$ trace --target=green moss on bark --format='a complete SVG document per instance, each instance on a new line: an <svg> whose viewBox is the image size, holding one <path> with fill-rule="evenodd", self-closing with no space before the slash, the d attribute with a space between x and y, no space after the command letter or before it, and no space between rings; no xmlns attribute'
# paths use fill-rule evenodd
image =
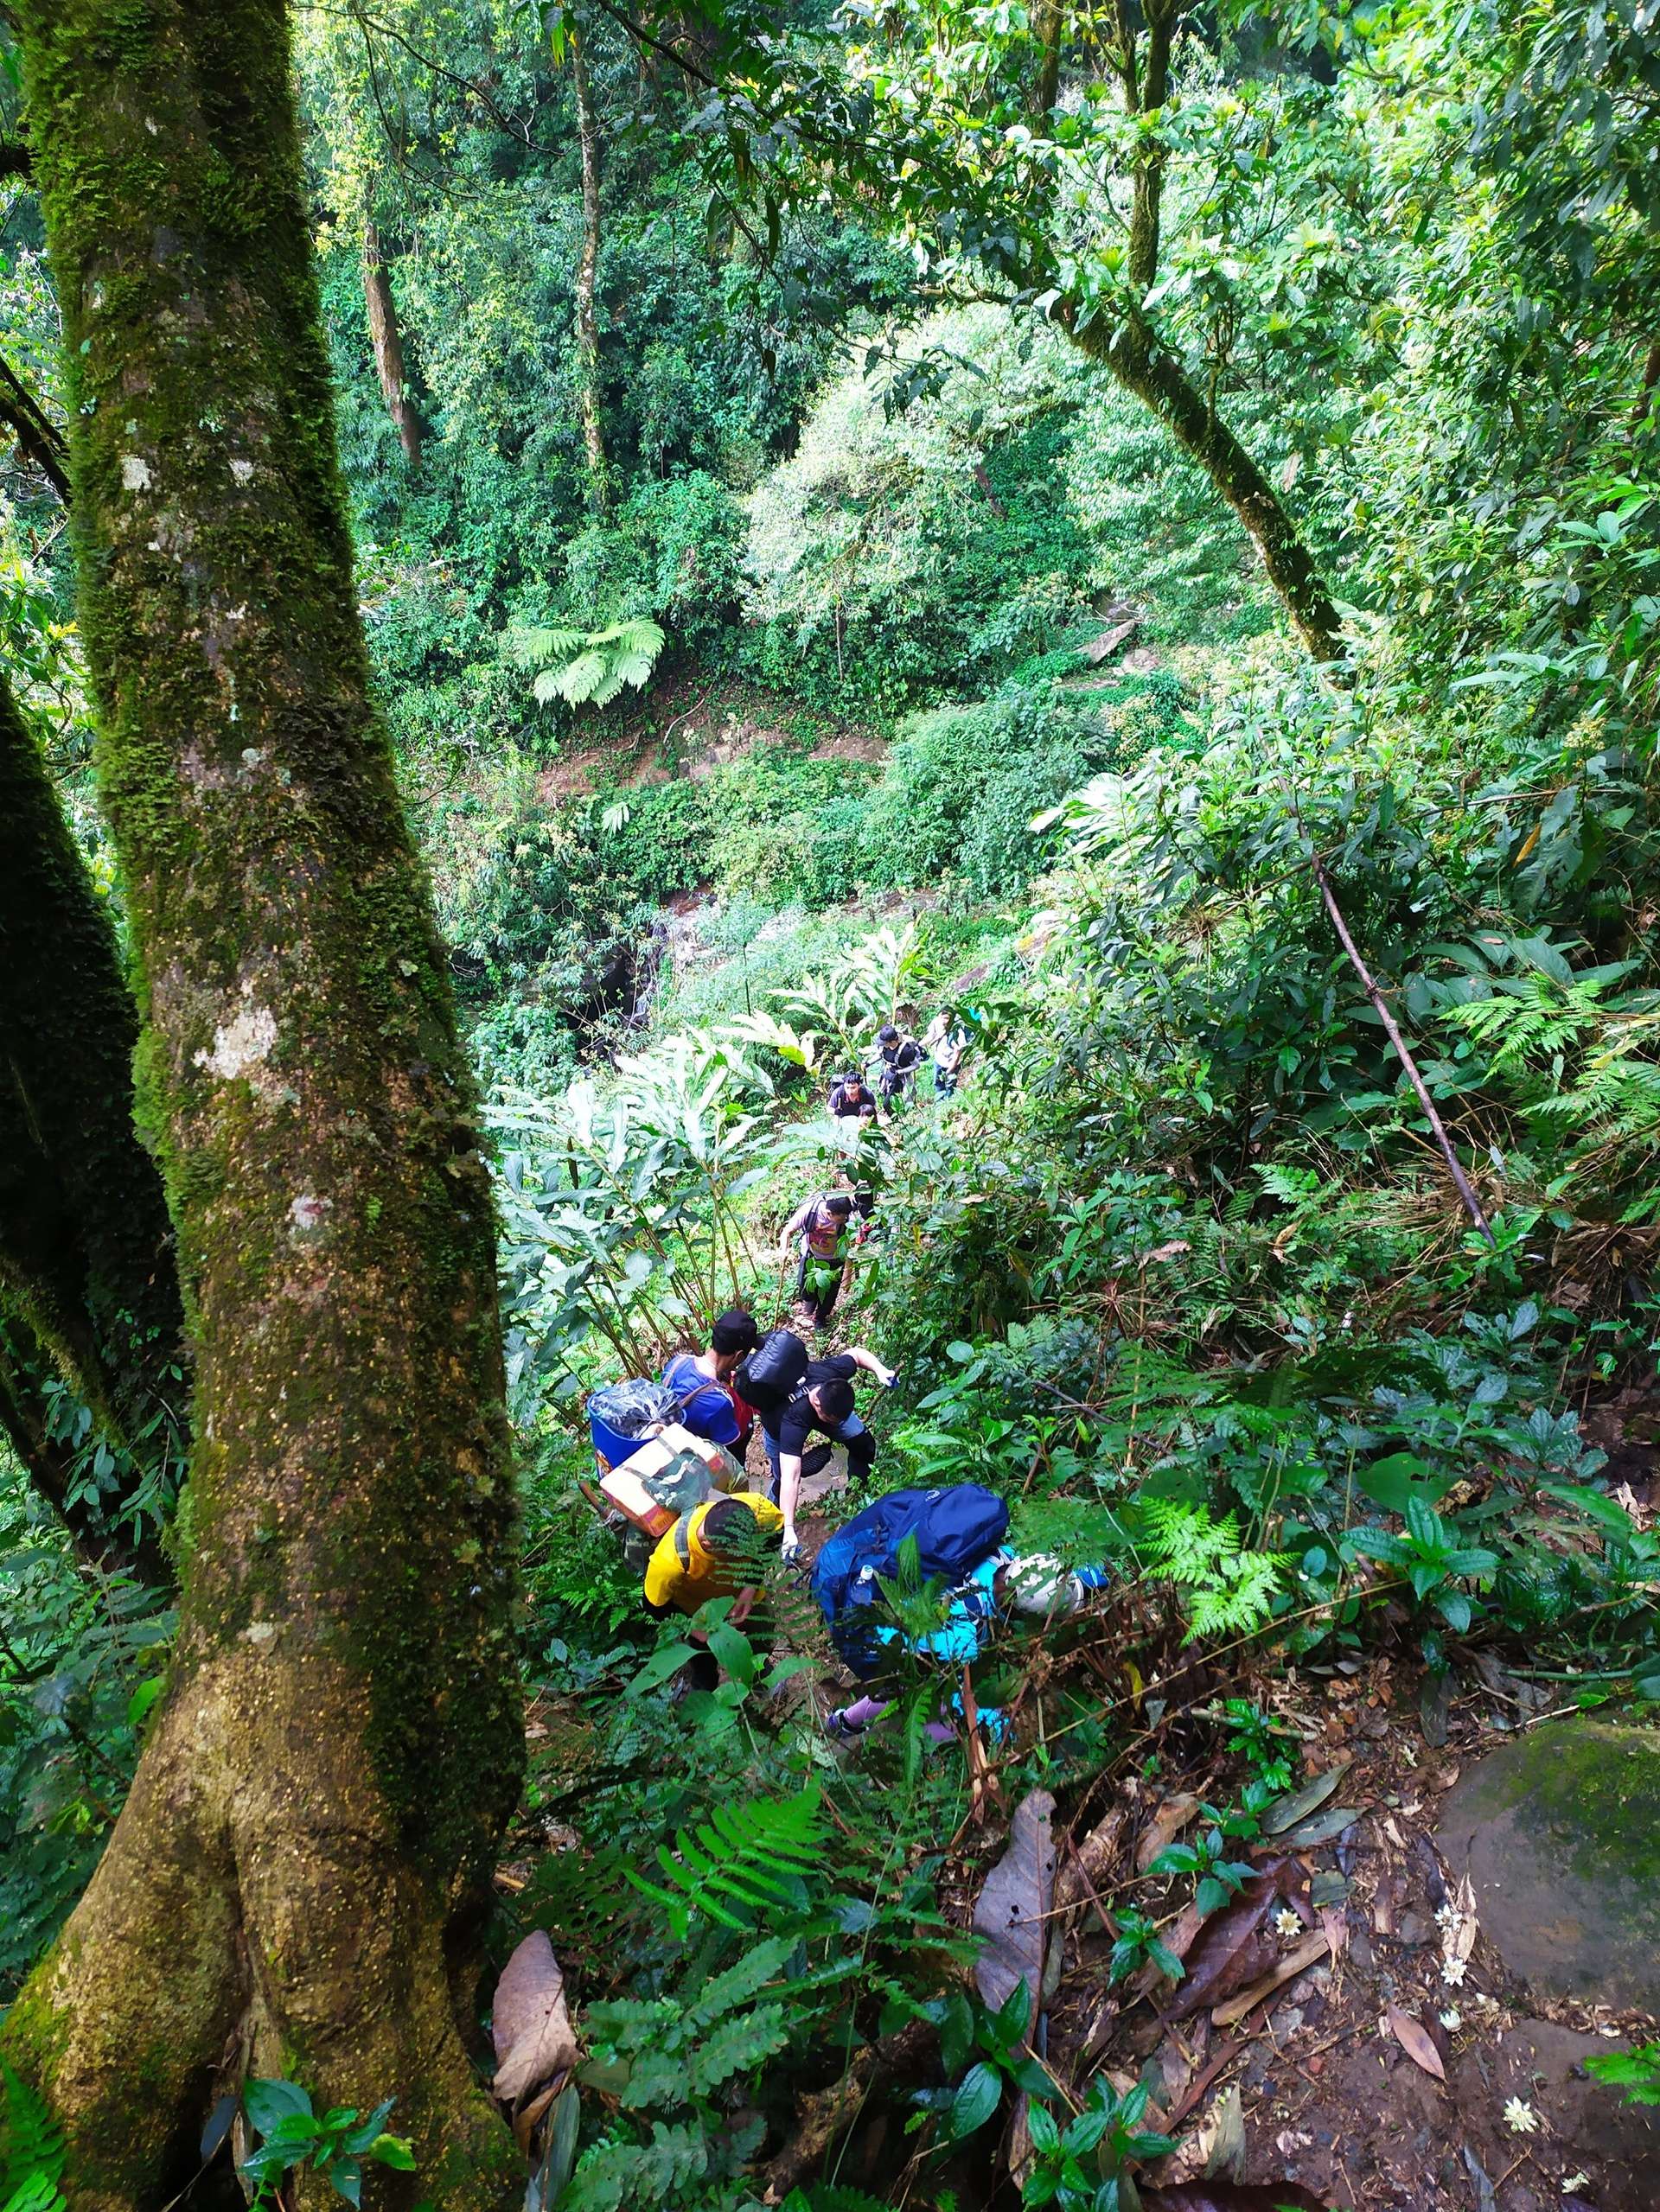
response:
<svg viewBox="0 0 1660 2212"><path fill-rule="evenodd" d="M181 1753L181 1713L211 1745L208 1812L225 1826L261 2047L295 2051L329 2103L397 2095L435 2155L446 2138L481 2145L476 2180L445 2202L507 2202L505 2134L480 2100L450 2016L446 1945L475 1909L520 1783L523 1738L511 1627L515 1547L488 1189L438 944L367 689L305 219L281 8L158 0L25 0L19 16L40 186L73 385L71 455L86 650L99 704L99 775L129 895L143 1022L139 1112L166 1179L197 1361L190 1559L171 1697L140 1769L148 1820L161 1801L145 1781ZM126 1818L65 1941L86 1946L57 1986L81 2052L112 1899L141 1881L146 1834Z"/></svg>

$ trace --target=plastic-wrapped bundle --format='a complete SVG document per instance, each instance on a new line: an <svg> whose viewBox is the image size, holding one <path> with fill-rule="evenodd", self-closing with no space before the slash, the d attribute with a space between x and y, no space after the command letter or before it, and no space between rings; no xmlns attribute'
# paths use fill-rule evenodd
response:
<svg viewBox="0 0 1660 2212"><path fill-rule="evenodd" d="M630 1379L603 1387L587 1399L586 1410L595 1450L604 1462L613 1466L628 1458L647 1430L654 1430L674 1418L678 1405L674 1393L659 1382Z"/></svg>

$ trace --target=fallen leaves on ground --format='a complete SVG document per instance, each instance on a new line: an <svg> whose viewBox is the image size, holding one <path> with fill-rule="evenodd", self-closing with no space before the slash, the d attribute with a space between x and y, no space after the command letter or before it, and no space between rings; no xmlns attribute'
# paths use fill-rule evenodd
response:
<svg viewBox="0 0 1660 2212"><path fill-rule="evenodd" d="M1272 1838L1289 1830L1317 1811L1330 1799L1352 1763L1353 1754L1343 1757L1294 1792L1283 1796L1267 1807L1261 1818L1262 1833Z"/></svg>
<svg viewBox="0 0 1660 2212"><path fill-rule="evenodd" d="M1410 2059L1426 2073L1444 2082L1446 2076L1443 2062L1432 2037L1422 2025L1396 2005L1389 2004L1387 2013L1391 2032Z"/></svg>
<svg viewBox="0 0 1660 2212"><path fill-rule="evenodd" d="M1212 2009L1211 2024L1218 2029L1225 2028L1242 2019L1268 1996L1302 1973L1327 1957L1331 1947L1327 1935L1323 1932L1308 1936L1296 1950L1281 1959L1274 1967L1242 1992Z"/></svg>
<svg viewBox="0 0 1660 2212"><path fill-rule="evenodd" d="M1331 2208L1298 2184L1288 2183L1252 2185L1223 2181L1205 2181L1163 2189L1143 2189L1140 2193L1144 2212L1333 2212Z"/></svg>
<svg viewBox="0 0 1660 2212"><path fill-rule="evenodd" d="M987 1875L974 1911L973 1927L985 1941L974 1970L981 1999L993 2011L999 2010L1018 1982L1025 1979L1031 1992L1034 2018L1040 2001L1048 1919L1054 1896L1055 1853L1050 1825L1056 1801L1044 1790L1033 1790L1019 1803L1011 1824L1008 1849Z"/></svg>
<svg viewBox="0 0 1660 2212"><path fill-rule="evenodd" d="M1186 1958L1187 1976L1162 2016L1166 2022L1177 2021L1205 2006L1210 2006L1275 1969L1280 1955L1278 1938L1271 1924L1271 1914L1281 1898L1290 1896L1303 1883L1302 1871L1288 1856L1269 1862L1243 1885L1234 1903L1206 1921Z"/></svg>
<svg viewBox="0 0 1660 2212"><path fill-rule="evenodd" d="M497 2098L513 2106L568 2073L577 2062L577 2046L565 1998L562 1973L546 1932L538 1929L524 1939L511 1955L497 1985L493 2002L492 2036L499 2067L493 2085Z"/></svg>
<svg viewBox="0 0 1660 2212"><path fill-rule="evenodd" d="M1145 1876L1162 1852L1196 1819L1201 1807L1197 1794L1184 1792L1169 1794L1159 1804L1137 1845L1134 1862L1137 1873Z"/></svg>

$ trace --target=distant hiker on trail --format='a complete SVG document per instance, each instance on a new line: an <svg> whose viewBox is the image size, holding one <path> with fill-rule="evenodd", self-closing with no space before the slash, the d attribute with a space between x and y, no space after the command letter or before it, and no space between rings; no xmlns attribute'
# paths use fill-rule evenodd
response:
<svg viewBox="0 0 1660 2212"><path fill-rule="evenodd" d="M842 1075L832 1088L828 1100L828 1112L838 1120L855 1119L862 1125L873 1125L877 1119L878 1111L876 1100L859 1071L852 1070Z"/></svg>
<svg viewBox="0 0 1660 2212"><path fill-rule="evenodd" d="M797 1251L800 1256L795 1296L796 1310L809 1327L822 1328L828 1322L840 1293L844 1271L857 1238L854 1227L855 1197L848 1191L819 1195L804 1202L786 1224L781 1245L781 1259Z"/></svg>
<svg viewBox="0 0 1660 2212"><path fill-rule="evenodd" d="M789 1560L799 1550L795 1518L803 1476L820 1471L838 1441L846 1447L850 1468L868 1475L875 1458L875 1439L857 1412L852 1382L859 1370L870 1374L884 1386L892 1386L897 1373L862 1346L843 1354L808 1361L802 1379L780 1405L761 1410L762 1431L772 1476L772 1488L783 1514L783 1556ZM809 1446L809 1438L816 1432L827 1441Z"/></svg>
<svg viewBox="0 0 1660 2212"><path fill-rule="evenodd" d="M894 1106L910 1090L916 1073L925 1059L923 1048L914 1038L903 1035L892 1024L885 1024L878 1034L878 1058L873 1068L883 1103Z"/></svg>
<svg viewBox="0 0 1660 2212"><path fill-rule="evenodd" d="M752 1611L757 1594L755 1584L739 1584L744 1565L752 1565L758 1542L774 1535L782 1527L782 1516L776 1504L746 1492L712 1498L683 1514L661 1539L647 1564L643 1589L647 1608L659 1618L673 1609L691 1616L712 1598L733 1595L735 1601L728 1617L733 1626L741 1626ZM712 1692L719 1677L713 1653L699 1652L685 1669L689 1687ZM691 1629L693 1639L702 1641L700 1631Z"/></svg>
<svg viewBox="0 0 1660 2212"><path fill-rule="evenodd" d="M680 1401L677 1420L693 1434L731 1449L741 1462L753 1427L756 1411L741 1397L731 1377L738 1363L759 1343L760 1331L753 1316L741 1307L723 1311L712 1326L708 1348L699 1355L684 1351L674 1354L663 1368L661 1382Z"/></svg>
<svg viewBox="0 0 1660 2212"><path fill-rule="evenodd" d="M923 1044L934 1064L935 1095L941 1098L953 1097L957 1088L967 1040L967 1033L947 1010L939 1010L924 1033Z"/></svg>

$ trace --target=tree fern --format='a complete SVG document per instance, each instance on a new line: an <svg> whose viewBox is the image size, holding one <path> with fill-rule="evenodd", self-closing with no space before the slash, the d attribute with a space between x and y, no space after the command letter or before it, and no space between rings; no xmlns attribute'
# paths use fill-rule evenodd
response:
<svg viewBox="0 0 1660 2212"><path fill-rule="evenodd" d="M8 2068L4 2071L5 2121L3 2139L0 2139L0 2212L63 2212L64 2200L58 2187L67 2156L61 2130L40 2097Z"/></svg>
<svg viewBox="0 0 1660 2212"><path fill-rule="evenodd" d="M648 618L632 618L591 633L564 628L527 628L510 634L509 652L519 665L537 669L532 689L538 702L546 704L557 698L573 707L587 704L603 707L611 703L626 685L638 689L648 681L667 641L661 625Z"/></svg>
<svg viewBox="0 0 1660 2212"><path fill-rule="evenodd" d="M661 1888L629 1869L630 1882L664 1907L675 1934L685 1941L694 1914L732 1929L745 1928L786 1908L799 1909L802 1877L820 1858L826 1833L818 1789L813 1785L786 1798L757 1798L732 1807L718 1807L695 1831L679 1830L674 1853L659 1845L657 1860L671 1888Z"/></svg>

